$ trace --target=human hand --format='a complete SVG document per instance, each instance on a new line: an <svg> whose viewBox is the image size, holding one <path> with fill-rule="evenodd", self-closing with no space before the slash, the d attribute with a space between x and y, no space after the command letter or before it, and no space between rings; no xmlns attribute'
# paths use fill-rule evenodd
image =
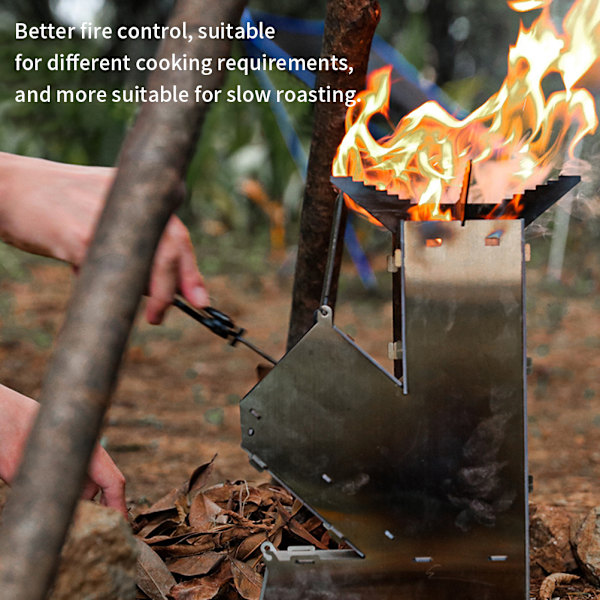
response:
<svg viewBox="0 0 600 600"><path fill-rule="evenodd" d="M2 417L0 421L0 479L10 484L13 480L19 467L28 437L39 409L39 404L33 400L0 384L0 413ZM101 502L105 505L119 510L127 520L128 515L125 499L125 479L108 454L101 446L97 444L90 464L88 474L89 478L82 493L82 499L93 499L99 491L101 495Z"/></svg>
<svg viewBox="0 0 600 600"><path fill-rule="evenodd" d="M177 217L171 217L161 238L154 258L148 292L148 299L146 305L146 320L152 324L158 324L162 322L166 311L172 303L176 293L180 292L191 305L197 308L202 308L211 304L201 275L197 267L195 256L189 233L187 229Z"/></svg>
<svg viewBox="0 0 600 600"><path fill-rule="evenodd" d="M95 449L88 470L88 477L82 493L82 499L91 500L95 498L100 492L100 501L103 505L117 509L123 514L126 520L128 520L128 512L125 500L125 479L124 477L104 448L98 444Z"/></svg>
<svg viewBox="0 0 600 600"><path fill-rule="evenodd" d="M0 153L0 238L21 249L65 261L78 268L84 260L106 198L116 174L116 169L99 167L83 167ZM168 223L155 254L148 290L149 297L146 308L146 317L149 323L159 324L178 290L196 309L209 305L208 295L197 266L193 249L187 229L177 217L173 216Z"/></svg>

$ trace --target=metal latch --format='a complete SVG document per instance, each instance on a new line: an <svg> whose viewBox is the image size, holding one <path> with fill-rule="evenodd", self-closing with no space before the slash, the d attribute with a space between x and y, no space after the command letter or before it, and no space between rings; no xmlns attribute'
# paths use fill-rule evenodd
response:
<svg viewBox="0 0 600 600"><path fill-rule="evenodd" d="M403 355L403 350L401 342L390 342L388 345L388 358L391 360L398 360L402 359Z"/></svg>

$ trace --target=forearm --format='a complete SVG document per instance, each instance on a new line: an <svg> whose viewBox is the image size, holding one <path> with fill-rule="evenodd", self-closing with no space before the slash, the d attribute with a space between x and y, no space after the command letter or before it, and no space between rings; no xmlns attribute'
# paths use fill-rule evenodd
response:
<svg viewBox="0 0 600 600"><path fill-rule="evenodd" d="M0 238L5 241L9 241L10 237L9 235L10 223L13 218L11 214L11 209L15 204L17 200L17 181L18 181L21 157L2 152L0 152Z"/></svg>
<svg viewBox="0 0 600 600"><path fill-rule="evenodd" d="M27 438L32 427L39 408L38 403L23 395L0 384L0 478L8 483L12 481L18 469L25 446Z"/></svg>
<svg viewBox="0 0 600 600"><path fill-rule="evenodd" d="M75 266L81 265L91 241L96 224L115 176L115 169L102 167L84 167L13 155L0 152L0 238L21 249L65 261ZM196 259L187 229L177 217L173 215L167 225L156 254L149 286L149 299L146 312L148 322L160 323L175 294L179 291L196 309L209 305L208 295L196 264Z"/></svg>
<svg viewBox="0 0 600 600"><path fill-rule="evenodd" d="M77 265L82 261L105 196L114 178L114 169L71 165L35 158L19 156L0 152L0 238L10 244L27 251L56 258Z"/></svg>

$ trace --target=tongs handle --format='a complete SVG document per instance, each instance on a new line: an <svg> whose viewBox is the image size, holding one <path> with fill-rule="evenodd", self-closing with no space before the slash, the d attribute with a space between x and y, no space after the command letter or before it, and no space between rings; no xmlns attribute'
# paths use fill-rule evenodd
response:
<svg viewBox="0 0 600 600"><path fill-rule="evenodd" d="M215 334L224 339L229 340L230 345L234 346L239 342L243 344L268 361L275 365L277 361L243 337L246 330L236 326L231 318L221 311L212 307L207 307L197 310L192 307L179 298L175 298L172 304L209 329Z"/></svg>
<svg viewBox="0 0 600 600"><path fill-rule="evenodd" d="M227 315L218 309L211 307L206 307L202 309L195 309L180 299L176 297L172 304L209 329L215 334L224 339L230 340L230 344L234 346L245 332L243 328L236 327L232 319Z"/></svg>

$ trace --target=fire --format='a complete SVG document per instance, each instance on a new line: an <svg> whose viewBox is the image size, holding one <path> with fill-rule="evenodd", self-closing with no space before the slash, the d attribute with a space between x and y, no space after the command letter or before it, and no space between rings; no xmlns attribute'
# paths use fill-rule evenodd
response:
<svg viewBox="0 0 600 600"><path fill-rule="evenodd" d="M579 84L600 56L600 3L596 0L576 0L566 16L559 32L550 15L551 0L509 0L509 6L516 11L542 10L540 14L528 29L522 23L515 46L509 47L507 77L498 92L463 120L457 119L435 102L427 102L402 119L391 135L379 140L373 139L368 128L370 119L377 114L388 115L392 67L381 68L369 77L367 89L358 95L356 106L348 110L346 117L346 133L333 164L333 176L346 176L419 203L411 210L411 219L449 220L457 217L440 206L440 202L451 204L456 201L460 192L460 176L472 161L474 182L482 202L494 204L507 197L514 197L504 214L505 218L517 218L520 210L520 195L526 189L542 183L550 176L559 172L567 156L573 157L575 148L582 138L596 130L598 123L593 95ZM541 82L552 72L561 77L564 88L545 97ZM364 214L364 210L349 201L350 207Z"/></svg>
<svg viewBox="0 0 600 600"><path fill-rule="evenodd" d="M416 221L436 220L441 221L449 221L453 220L453 216L452 211L448 209L444 210L437 204L428 202L428 203L417 204L408 209L411 220Z"/></svg>
<svg viewBox="0 0 600 600"><path fill-rule="evenodd" d="M518 217L523 207L522 202L523 194L516 194L505 206L501 203L496 205L488 217L490 219L514 219Z"/></svg>

